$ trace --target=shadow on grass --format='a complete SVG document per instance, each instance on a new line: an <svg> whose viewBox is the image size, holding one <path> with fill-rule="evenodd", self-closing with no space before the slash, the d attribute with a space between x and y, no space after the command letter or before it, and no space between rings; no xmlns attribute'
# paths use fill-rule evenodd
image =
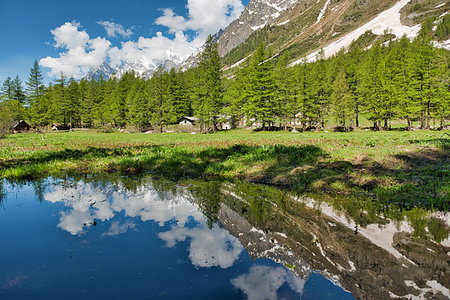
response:
<svg viewBox="0 0 450 300"><path fill-rule="evenodd" d="M381 209L394 205L405 210L419 207L429 209L448 210L449 172L449 154L444 142L441 149L428 149L414 153L405 153L392 157L393 162L380 164L369 158L358 161L332 161L324 150L316 146L310 145L297 146L271 145L256 146L239 144L228 147L188 148L175 145L165 145L137 146L122 148L106 148L92 147L82 150L67 149L62 151L39 152L25 159L14 159L0 162L3 176L9 179L20 179L31 180L52 175L93 173L150 174L176 181L185 178L233 180L237 178L255 182L289 188L300 193L321 191L330 194L338 194L365 199L372 199Z"/></svg>

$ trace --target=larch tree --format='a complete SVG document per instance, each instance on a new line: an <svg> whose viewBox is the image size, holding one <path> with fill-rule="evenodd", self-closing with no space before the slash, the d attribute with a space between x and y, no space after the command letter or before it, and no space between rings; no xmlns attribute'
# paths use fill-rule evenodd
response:
<svg viewBox="0 0 450 300"><path fill-rule="evenodd" d="M218 116L221 110L223 102L223 90L221 74L221 64L216 42L211 34L207 39L202 54L201 54L197 73L196 104L197 115L200 119L201 123L208 127L212 124L215 132L217 130Z"/></svg>
<svg viewBox="0 0 450 300"><path fill-rule="evenodd" d="M352 107L352 98L351 91L347 83L344 70L338 73L333 85L332 104L332 112L340 126L346 127L346 121L351 119L353 114Z"/></svg>
<svg viewBox="0 0 450 300"><path fill-rule="evenodd" d="M44 88L43 81L43 76L39 67L37 60L36 59L33 65L33 66L30 70L29 78L26 82L26 86L27 96L31 105L32 102L35 102L37 98L43 95L45 87Z"/></svg>

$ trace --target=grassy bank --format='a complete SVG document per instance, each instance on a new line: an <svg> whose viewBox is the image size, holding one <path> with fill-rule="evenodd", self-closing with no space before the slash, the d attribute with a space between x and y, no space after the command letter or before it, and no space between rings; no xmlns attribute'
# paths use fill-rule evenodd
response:
<svg viewBox="0 0 450 300"><path fill-rule="evenodd" d="M365 132L343 133L314 132L310 133L288 133L237 131L209 134L135 134L80 132L67 132L47 134L22 134L9 136L0 141L0 178L15 180L32 179L69 174L87 174L107 172L130 174L150 173L154 175L176 180L183 178L221 178L229 180L236 178L284 187L299 193L319 193L324 196L345 196L347 209L364 209L368 205L376 205L379 211L389 209L393 206L405 210L419 207L426 209L447 211L449 203L449 184L450 140L446 132Z"/></svg>

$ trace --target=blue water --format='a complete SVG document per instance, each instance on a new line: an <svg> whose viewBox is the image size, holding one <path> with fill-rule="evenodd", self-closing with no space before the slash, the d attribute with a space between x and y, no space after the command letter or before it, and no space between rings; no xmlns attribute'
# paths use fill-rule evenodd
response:
<svg viewBox="0 0 450 300"><path fill-rule="evenodd" d="M142 185L132 192L118 185L89 183L48 179L40 185L40 196L33 185L4 185L4 199L0 204L0 299L264 299L352 299L352 295L314 271L306 278L301 278L283 266L268 259L252 260L237 238L233 236L219 223L208 226L206 218L199 209L194 197L182 189L175 192L157 190L151 182Z"/></svg>

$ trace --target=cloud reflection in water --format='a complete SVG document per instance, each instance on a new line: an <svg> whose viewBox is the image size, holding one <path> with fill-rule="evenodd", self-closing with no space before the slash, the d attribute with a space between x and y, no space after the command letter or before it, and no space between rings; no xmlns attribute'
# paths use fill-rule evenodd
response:
<svg viewBox="0 0 450 300"><path fill-rule="evenodd" d="M251 267L249 272L231 280L233 286L241 290L247 295L249 300L272 299L277 299L277 292L286 282L291 289L299 294L301 294L304 288L305 280L301 279L291 272L281 267L257 266Z"/></svg>
<svg viewBox="0 0 450 300"><path fill-rule="evenodd" d="M113 191L111 187L103 189L96 188L92 185L81 182L67 186L56 186L53 191L46 194L43 199L52 203L62 203L70 210L61 212L58 227L74 235L80 235L97 220L106 221L113 219L115 215L123 211L126 217L139 218L143 221L153 221L162 226L171 221L176 221L169 231L159 233L159 237L166 242L167 247L173 247L179 242L189 239L189 257L193 265L197 267L209 267L218 266L222 268L230 268L238 258L243 249L239 241L227 231L215 224L212 229L208 228L206 219L199 209L192 197L186 190L175 194L168 192L160 194L151 184L144 185L135 192L121 190ZM136 225L133 221L128 220L123 223L112 221L109 230L103 235L112 236L122 234L131 229L135 229ZM189 220L195 220L196 228L187 227Z"/></svg>

